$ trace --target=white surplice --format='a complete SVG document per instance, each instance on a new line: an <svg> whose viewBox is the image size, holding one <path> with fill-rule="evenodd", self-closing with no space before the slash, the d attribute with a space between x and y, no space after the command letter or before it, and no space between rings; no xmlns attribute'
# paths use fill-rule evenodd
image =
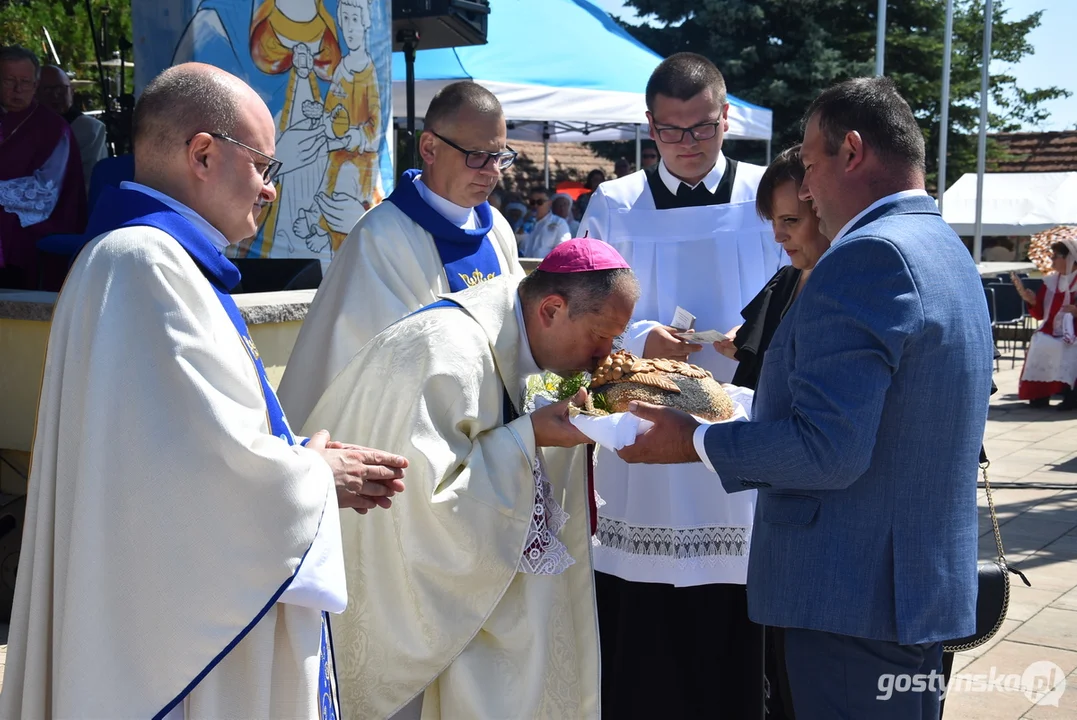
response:
<svg viewBox="0 0 1077 720"><path fill-rule="evenodd" d="M285 413L298 426L302 426L325 389L358 350L378 332L408 314L432 302L451 289L432 236L391 202L383 202L365 214L352 230L331 263L306 316L278 390ZM518 260L515 236L504 216L491 207L494 221L489 237L504 274L524 275ZM474 211L454 205L430 192L418 179L415 184L427 203L459 228L475 228Z"/></svg>
<svg viewBox="0 0 1077 720"><path fill-rule="evenodd" d="M366 345L332 383L309 418L307 428L331 425L341 440L363 443L408 457L407 490L394 498L391 510L362 517L342 513L350 607L333 625L344 719L388 718L407 705L413 715L421 702L422 720L469 718L598 718L598 645L590 555L585 451L537 448L529 415L505 423L505 391L519 409L526 376L535 370L516 308L518 278L503 276L451 296L464 307L432 308L395 324ZM553 574L537 574L522 562L524 549L533 547L536 510L535 459L541 459L555 501L569 516L558 536L575 563L554 568Z"/></svg>
<svg viewBox="0 0 1077 720"><path fill-rule="evenodd" d="M197 717L317 718L322 610L341 611L347 589L323 585L325 574L302 568L341 569L336 495L331 470L317 454L276 437L269 430L265 399L252 358L213 290L192 259L173 238L158 229L135 227L112 231L90 242L74 265L55 307L40 399L23 538L0 709L0 718L151 717L184 694L171 716Z"/></svg>
<svg viewBox="0 0 1077 720"><path fill-rule="evenodd" d="M729 204L657 210L644 170L601 184L592 197L578 233L607 240L628 261L640 281L641 294L623 347L642 357L647 333L657 325L670 323L678 305L696 316L695 329L726 331L742 322L740 311L786 261L768 223L759 218L755 209L756 188L765 168L739 162ZM595 474L596 490L605 503L600 509L594 560L596 570L632 581L687 586L715 583L745 584L756 492L748 491L729 495L701 463L686 465L628 465L608 449L600 447ZM713 373L718 381L730 381L737 364L707 346L689 360ZM701 182L713 193L725 172L726 160L720 155L715 168ZM661 178L675 195L678 181L660 165Z"/></svg>

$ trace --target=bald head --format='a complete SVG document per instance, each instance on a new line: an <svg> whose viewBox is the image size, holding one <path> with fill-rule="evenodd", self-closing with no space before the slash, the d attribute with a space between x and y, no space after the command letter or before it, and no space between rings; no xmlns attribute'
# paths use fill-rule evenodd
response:
<svg viewBox="0 0 1077 720"><path fill-rule="evenodd" d="M238 78L216 67L199 63L186 63L166 69L145 87L134 110L132 131L137 166L175 151L197 132L207 132L232 135L240 119L241 105L253 98L260 101L250 88Z"/></svg>
<svg viewBox="0 0 1077 720"><path fill-rule="evenodd" d="M199 63L185 63L165 70L146 86L134 109L133 134L136 181L154 188L192 208L233 242L253 235L257 228L256 219L262 206L275 198L275 190L266 179L275 148L275 129L271 114L259 96L240 79L216 67Z"/></svg>
<svg viewBox="0 0 1077 720"><path fill-rule="evenodd" d="M62 115L69 111L74 101L69 77L63 69L54 65L42 66L37 92L38 101L55 112Z"/></svg>
<svg viewBox="0 0 1077 720"><path fill-rule="evenodd" d="M424 127L442 132L464 117L471 119L475 116L491 116L500 118L503 113L500 102L489 90L472 81L459 81L448 85L437 92L431 101L424 119Z"/></svg>

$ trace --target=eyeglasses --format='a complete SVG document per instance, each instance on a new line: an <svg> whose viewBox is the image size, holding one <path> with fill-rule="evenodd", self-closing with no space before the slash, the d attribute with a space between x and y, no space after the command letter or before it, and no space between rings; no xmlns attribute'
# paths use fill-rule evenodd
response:
<svg viewBox="0 0 1077 720"><path fill-rule="evenodd" d="M543 198L532 198L528 200L531 207L540 207L546 204L547 200Z"/></svg>
<svg viewBox="0 0 1077 720"><path fill-rule="evenodd" d="M682 143L685 133L690 133L693 138L697 141L707 140L715 137L717 129L722 122L713 122L701 123L688 128L672 126L659 128L655 124L655 129L659 140L668 144Z"/></svg>
<svg viewBox="0 0 1077 720"><path fill-rule="evenodd" d="M495 165L500 171L508 168L514 163L518 153L510 147L506 151L492 152L473 150L467 150L430 129L431 134L458 151L464 154L466 167L473 169L480 169L485 167L491 160L495 160Z"/></svg>
<svg viewBox="0 0 1077 720"><path fill-rule="evenodd" d="M2 80L3 87L11 91L18 90L33 90L37 82L35 81L13 78L8 77Z"/></svg>
<svg viewBox="0 0 1077 720"><path fill-rule="evenodd" d="M279 173L283 165L282 161L274 158L258 150L221 133L208 132L207 134L214 138L228 142L254 153L260 157L265 158L265 162L252 161L255 168L261 172L262 178L265 185L271 184ZM194 136L185 142L189 145Z"/></svg>

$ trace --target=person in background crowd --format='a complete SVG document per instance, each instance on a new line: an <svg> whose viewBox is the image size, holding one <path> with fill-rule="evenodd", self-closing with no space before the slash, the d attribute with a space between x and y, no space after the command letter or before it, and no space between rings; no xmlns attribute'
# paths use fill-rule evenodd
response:
<svg viewBox="0 0 1077 720"><path fill-rule="evenodd" d="M626 158L622 157L615 162L614 169L615 176L619 178L630 174L632 171L631 165Z"/></svg>
<svg viewBox="0 0 1077 720"><path fill-rule="evenodd" d="M499 187L495 187L488 199L491 208L500 211L504 202L504 191Z"/></svg>
<svg viewBox="0 0 1077 720"><path fill-rule="evenodd" d="M505 203L504 216L516 234L519 242L519 236L522 231L522 225L524 220L528 213L528 208L525 203L517 199L513 199Z"/></svg>
<svg viewBox="0 0 1077 720"><path fill-rule="evenodd" d="M572 235L566 221L561 217L551 211L551 204L548 190L543 187L534 187L529 196L531 228L521 241L521 257L534 258L543 258L556 246L570 239Z"/></svg>
<svg viewBox="0 0 1077 720"><path fill-rule="evenodd" d="M595 168L588 173L585 183L587 190L592 192L597 189L600 184L606 180L605 172L598 168Z"/></svg>
<svg viewBox="0 0 1077 720"><path fill-rule="evenodd" d="M573 210L574 201L571 196L565 193L556 193L551 200L551 208L552 212L565 220L569 227L570 232L574 238L579 226L579 221L574 217Z"/></svg>
<svg viewBox="0 0 1077 720"><path fill-rule="evenodd" d="M70 78L63 69L53 65L42 67L40 82L37 93L37 98L40 103L63 117L69 124L79 147L85 184L88 192L93 169L97 162L109 156L106 141L106 129L104 123L94 117L81 113L74 105L74 98Z"/></svg>
<svg viewBox="0 0 1077 720"><path fill-rule="evenodd" d="M1075 330L1077 317L1077 240L1068 239L1052 244L1052 272L1044 278L1044 282L1036 293L1027 289L1016 274L1011 274L1015 287L1027 305L1032 316L1042 321L1029 346L1019 385L1019 398L1029 401L1030 407L1045 408L1049 406L1051 396L1063 392L1063 401L1055 408L1062 411L1077 409L1077 334Z"/></svg>
<svg viewBox="0 0 1077 720"><path fill-rule="evenodd" d="M644 169L649 169L655 166L659 161L659 155L656 147L652 144L648 143L643 145L641 148L641 163Z"/></svg>
<svg viewBox="0 0 1077 720"><path fill-rule="evenodd" d="M62 117L38 102L35 96L40 79L40 64L33 52L18 46L0 47L0 204L0 288L59 290L66 268L66 258L49 258L40 262L36 243L48 234L80 234L86 225L87 199L80 155L72 130Z"/></svg>
<svg viewBox="0 0 1077 720"><path fill-rule="evenodd" d="M587 178L584 184L587 191L579 196L576 204L580 207L581 219L585 213L594 191L598 188L600 184L606 181L605 172L598 168L595 168L588 173Z"/></svg>

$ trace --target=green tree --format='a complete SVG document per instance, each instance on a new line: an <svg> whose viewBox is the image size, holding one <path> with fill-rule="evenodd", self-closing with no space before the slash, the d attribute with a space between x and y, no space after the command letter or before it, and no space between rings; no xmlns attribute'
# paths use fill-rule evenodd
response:
<svg viewBox="0 0 1077 720"><path fill-rule="evenodd" d="M62 67L79 79L98 81L97 69L92 65L95 59L94 40L84 0L0 0L0 36L5 44L19 44L37 53L43 64L55 63L42 29L47 27ZM121 37L131 40L131 19L130 0L90 0L93 26L97 33L99 45L107 35L109 46L101 48L103 60L111 59ZM80 96L87 102L87 107L101 107L100 91L96 85L78 88ZM133 73L129 67L127 71L127 91L133 86ZM130 51L125 55L128 62L134 61Z"/></svg>
<svg viewBox="0 0 1077 720"><path fill-rule="evenodd" d="M646 22L624 27L663 57L679 51L693 51L711 58L723 71L731 94L774 110L774 151L799 141L801 116L817 93L839 80L874 73L876 3L862 0L626 0ZM940 123L942 58L945 24L945 3L940 0L891 0L888 5L885 69L913 108L927 140L929 185L934 185L937 175L937 142ZM947 184L975 168L983 30L983 3L972 0L955 0ZM1057 87L1025 89L1009 73L992 73L990 91L995 105L988 121L992 132L1011 131L1041 122L1048 117L1043 102L1070 94ZM991 59L1010 64L1035 51L1026 38L1040 23L1042 12L1011 20L1004 1L995 3Z"/></svg>

